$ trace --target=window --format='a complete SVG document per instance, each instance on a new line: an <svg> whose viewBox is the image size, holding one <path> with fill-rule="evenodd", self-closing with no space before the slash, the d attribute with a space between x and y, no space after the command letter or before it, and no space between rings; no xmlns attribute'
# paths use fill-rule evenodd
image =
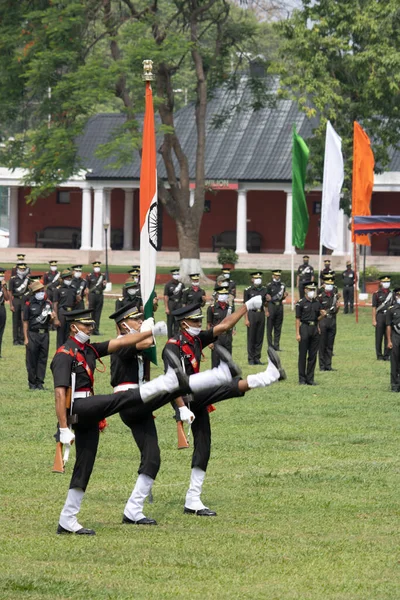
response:
<svg viewBox="0 0 400 600"><path fill-rule="evenodd" d="M321 214L321 202L319 201L314 201L313 204L313 214Z"/></svg>
<svg viewBox="0 0 400 600"><path fill-rule="evenodd" d="M211 212L211 200L205 200L204 207L204 213L207 213Z"/></svg>
<svg viewBox="0 0 400 600"><path fill-rule="evenodd" d="M57 204L70 204L70 192L68 191L58 191L57 194Z"/></svg>

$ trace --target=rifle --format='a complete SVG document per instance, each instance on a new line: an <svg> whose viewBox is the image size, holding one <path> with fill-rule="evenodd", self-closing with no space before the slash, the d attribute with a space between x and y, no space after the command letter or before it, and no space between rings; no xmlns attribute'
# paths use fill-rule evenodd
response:
<svg viewBox="0 0 400 600"><path fill-rule="evenodd" d="M69 459L70 445L66 445L63 452L63 445L60 441L59 425L57 423L57 430L54 436L56 440L56 444L55 455L53 465L52 472L64 474L65 470L65 465ZM70 413L70 419L69 419L71 423L75 421L71 411L72 401L72 393L73 395L72 387L68 387L66 394L66 408ZM73 384L75 388L75 382L73 379Z"/></svg>
<svg viewBox="0 0 400 600"><path fill-rule="evenodd" d="M178 449L181 449L188 448L190 445L184 431L183 424L183 423L180 419L179 410L177 406L174 401L173 405L175 410L174 420L175 418L177 425L177 431Z"/></svg>

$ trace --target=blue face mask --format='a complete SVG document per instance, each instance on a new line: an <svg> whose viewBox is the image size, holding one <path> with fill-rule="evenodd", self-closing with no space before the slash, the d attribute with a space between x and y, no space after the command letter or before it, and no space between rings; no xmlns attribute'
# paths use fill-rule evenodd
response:
<svg viewBox="0 0 400 600"><path fill-rule="evenodd" d="M43 291L41 292L39 292L35 293L35 298L40 301L41 300L43 300L45 296L45 292Z"/></svg>

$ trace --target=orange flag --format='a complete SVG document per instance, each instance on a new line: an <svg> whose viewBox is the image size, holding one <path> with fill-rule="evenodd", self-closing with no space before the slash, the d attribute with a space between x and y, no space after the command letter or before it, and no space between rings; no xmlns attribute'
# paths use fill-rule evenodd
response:
<svg viewBox="0 0 400 600"><path fill-rule="evenodd" d="M371 215L370 205L374 180L374 157L368 136L358 123L354 121L353 158L352 200L352 223L354 223L354 216L366 216ZM353 228L352 230L352 241L358 244L370 246L370 241L368 235L355 235Z"/></svg>

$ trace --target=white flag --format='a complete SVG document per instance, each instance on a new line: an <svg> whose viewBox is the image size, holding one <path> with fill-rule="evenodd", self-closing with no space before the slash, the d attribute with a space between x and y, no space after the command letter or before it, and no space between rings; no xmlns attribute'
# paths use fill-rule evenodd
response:
<svg viewBox="0 0 400 600"><path fill-rule="evenodd" d="M324 165L323 184L321 212L321 245L333 250L338 246L338 222L341 190L344 178L344 166L342 152L342 142L329 121L327 123Z"/></svg>

